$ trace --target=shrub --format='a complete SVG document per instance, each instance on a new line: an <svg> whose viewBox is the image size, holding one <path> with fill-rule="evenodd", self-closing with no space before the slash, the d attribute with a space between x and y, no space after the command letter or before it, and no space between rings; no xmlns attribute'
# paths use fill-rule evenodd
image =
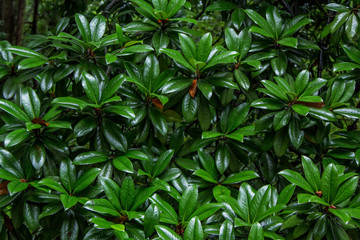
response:
<svg viewBox="0 0 360 240"><path fill-rule="evenodd" d="M358 186L360 158L360 134L357 121L359 117L359 83L360 53L358 41L358 6L356 1L346 1L343 5L336 3L276 1L207 1L200 4L204 9L197 15L186 0L131 0L123 11L109 17L76 14L73 18L63 18L53 30L46 35L33 36L24 47L12 46L6 41L0 42L1 112L0 187L1 239L225 239L358 239L360 222L360 195ZM216 32L205 32L203 14L214 14L222 19L220 37L214 38Z"/></svg>

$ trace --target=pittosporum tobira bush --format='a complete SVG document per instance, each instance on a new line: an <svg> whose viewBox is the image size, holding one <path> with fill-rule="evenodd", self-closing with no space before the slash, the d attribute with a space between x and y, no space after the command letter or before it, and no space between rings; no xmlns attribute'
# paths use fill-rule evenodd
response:
<svg viewBox="0 0 360 240"><path fill-rule="evenodd" d="M4 40L0 44L0 84L1 90L0 167L0 239L102 239L180 239L189 240L212 239L249 239L253 240L270 239L360 239L360 213L359 172L360 168L359 93L360 87L359 6L357 1L340 1L326 4L321 1L202 1L202 11L184 0L132 0L120 11L115 10L106 18L100 14L76 15L72 18L64 18L46 35L33 36L24 46L13 46ZM217 13L222 19L221 33L217 36L196 25L207 21L200 16Z"/></svg>

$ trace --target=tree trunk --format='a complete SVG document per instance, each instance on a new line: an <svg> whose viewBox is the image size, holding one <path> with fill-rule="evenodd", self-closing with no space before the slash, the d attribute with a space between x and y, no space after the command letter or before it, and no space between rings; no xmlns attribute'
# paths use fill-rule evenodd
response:
<svg viewBox="0 0 360 240"><path fill-rule="evenodd" d="M13 11L13 1L11 0L2 0L1 4L2 14L3 30L6 36L6 41L7 39L10 43L14 43L14 33L15 21Z"/></svg>
<svg viewBox="0 0 360 240"><path fill-rule="evenodd" d="M23 32L24 22L25 12L26 0L18 0L17 18L16 25L15 23L16 28L15 39L15 44L17 45L21 45L22 41Z"/></svg>
<svg viewBox="0 0 360 240"><path fill-rule="evenodd" d="M33 14L32 27L31 32L32 34L36 34L37 32L37 28L38 12L39 0L34 0L34 10Z"/></svg>

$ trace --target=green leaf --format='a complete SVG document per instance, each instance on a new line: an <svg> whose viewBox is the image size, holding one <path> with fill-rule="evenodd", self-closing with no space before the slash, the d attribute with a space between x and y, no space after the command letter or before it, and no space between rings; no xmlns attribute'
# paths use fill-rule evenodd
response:
<svg viewBox="0 0 360 240"><path fill-rule="evenodd" d="M324 213L320 218L319 217L313 229L313 235L314 239L322 239L325 235L327 231L327 225L328 227L327 221L327 217Z"/></svg>
<svg viewBox="0 0 360 240"><path fill-rule="evenodd" d="M274 83L270 81L266 80L261 80L262 83L265 87L271 94L272 95L284 101L288 101L288 98L282 89Z"/></svg>
<svg viewBox="0 0 360 240"><path fill-rule="evenodd" d="M156 225L155 228L160 239L167 240L181 240L182 238L176 234L173 230L166 226L160 225Z"/></svg>
<svg viewBox="0 0 360 240"><path fill-rule="evenodd" d="M104 16L100 15L96 16L91 20L89 27L90 27L91 35L91 41L96 42L100 40L103 36L105 32L106 28L106 20Z"/></svg>
<svg viewBox="0 0 360 240"><path fill-rule="evenodd" d="M58 182L53 179L49 178L46 178L42 179L39 183L39 184L44 185L61 193L67 193L63 186Z"/></svg>
<svg viewBox="0 0 360 240"><path fill-rule="evenodd" d="M192 98L190 94L186 94L183 100L182 105L182 112L184 119L188 122L193 121L196 116L198 110L200 105L200 98L197 96L194 97L196 98Z"/></svg>
<svg viewBox="0 0 360 240"><path fill-rule="evenodd" d="M145 32L149 32L156 31L157 29L157 27L156 27L152 24L140 22L131 22L123 27L123 30L126 32L130 33Z"/></svg>
<svg viewBox="0 0 360 240"><path fill-rule="evenodd" d="M85 108L89 104L82 100L72 97L57 97L59 98L55 98L52 102L52 104L60 104L61 106L73 108L78 108L81 110Z"/></svg>
<svg viewBox="0 0 360 240"><path fill-rule="evenodd" d="M219 240L235 240L235 230L233 225L229 220L225 220L222 224L220 228L219 235Z"/></svg>
<svg viewBox="0 0 360 240"><path fill-rule="evenodd" d="M280 157L284 155L288 149L289 141L288 137L286 135L286 129L283 128L281 129L275 133L274 142L273 141L273 146L276 156Z"/></svg>
<svg viewBox="0 0 360 240"><path fill-rule="evenodd" d="M309 107L309 115L314 118L321 120L328 121L336 121L338 120L335 115L331 112L323 109L319 109L311 107Z"/></svg>
<svg viewBox="0 0 360 240"><path fill-rule="evenodd" d="M271 26L270 25L267 20L266 20L259 14L255 11L250 9L246 9L245 12L251 19L253 21L258 25L270 35L274 37L275 39L274 30L273 32L273 27Z"/></svg>
<svg viewBox="0 0 360 240"><path fill-rule="evenodd" d="M239 183L243 181L252 180L250 179L258 178L259 176L258 174L253 171L241 171L243 172L235 173L226 178L226 180L222 183L225 184L230 184Z"/></svg>
<svg viewBox="0 0 360 240"><path fill-rule="evenodd" d="M81 191L85 189L96 179L99 174L101 170L102 169L96 168L91 168L82 174L77 180L74 185L74 189L73 193L81 192Z"/></svg>
<svg viewBox="0 0 360 240"><path fill-rule="evenodd" d="M60 230L60 239L63 240L74 240L78 239L79 231L79 225L77 220L76 219L76 218L65 217L65 218L62 223Z"/></svg>
<svg viewBox="0 0 360 240"><path fill-rule="evenodd" d="M6 49L6 50L17 55L30 58L41 59L47 60L47 57L30 49L24 47L16 46L12 46L7 48Z"/></svg>
<svg viewBox="0 0 360 240"><path fill-rule="evenodd" d="M278 55L271 60L271 66L274 72L277 76L282 76L286 72L287 66L288 63L287 58L284 52L280 51L278 51Z"/></svg>
<svg viewBox="0 0 360 240"><path fill-rule="evenodd" d="M296 32L302 27L308 24L313 22L313 20L306 18L305 18L302 16L298 16L291 19L285 26L282 35L282 37L288 37L292 35Z"/></svg>
<svg viewBox="0 0 360 240"><path fill-rule="evenodd" d="M123 181L121 186L120 195L121 206L122 206L124 210L130 210L134 202L135 192L135 187L134 182L132 178L128 176Z"/></svg>
<svg viewBox="0 0 360 240"><path fill-rule="evenodd" d="M156 31L152 39L152 45L156 51L157 52L159 52L160 49L165 48L168 46L170 41L168 35L163 31Z"/></svg>
<svg viewBox="0 0 360 240"><path fill-rule="evenodd" d="M69 196L68 194L61 194L60 197L60 199L63 205L65 210L69 209L75 205L78 201L78 198L73 196Z"/></svg>
<svg viewBox="0 0 360 240"><path fill-rule="evenodd" d="M100 175L99 180L107 198L112 204L114 207L120 211L122 210L121 204L120 201L120 190L121 192L119 185L116 183L111 179L105 177L101 177Z"/></svg>
<svg viewBox="0 0 360 240"><path fill-rule="evenodd" d="M18 69L20 70L20 69L24 70L26 69L35 68L41 66L46 63L47 63L47 60L38 58L31 58L29 59L25 59L21 61L18 65Z"/></svg>
<svg viewBox="0 0 360 240"><path fill-rule="evenodd" d="M100 152L92 151L89 152L81 153L77 156L75 158L73 162L74 165L85 165L98 163L107 161L108 160L108 156Z"/></svg>
<svg viewBox="0 0 360 240"><path fill-rule="evenodd" d="M167 131L167 124L165 119L161 114L160 112L154 109L150 108L149 109L149 116L152 123L156 130L158 130L161 135L166 135Z"/></svg>
<svg viewBox="0 0 360 240"><path fill-rule="evenodd" d="M185 240L202 239L204 238L204 235L202 226L200 221L198 217L193 217L189 222L185 230L183 239Z"/></svg>
<svg viewBox="0 0 360 240"><path fill-rule="evenodd" d="M198 217L200 221L202 221L214 215L218 210L222 208L223 205L220 203L208 203L203 205L198 208L193 213L190 217L190 219L196 216Z"/></svg>
<svg viewBox="0 0 360 240"><path fill-rule="evenodd" d="M298 44L298 42L296 38L291 37L287 37L282 39L276 42L278 43L278 44L289 47L296 48Z"/></svg>
<svg viewBox="0 0 360 240"><path fill-rule="evenodd" d="M119 156L114 159L113 162L114 167L121 171L128 173L133 173L133 165L129 158L128 158L124 156Z"/></svg>
<svg viewBox="0 0 360 240"><path fill-rule="evenodd" d="M116 32L117 38L119 42L119 44L122 48L124 41L124 37L122 27L118 24L114 25L116 26Z"/></svg>
<svg viewBox="0 0 360 240"><path fill-rule="evenodd" d="M67 158L66 158L61 161L59 172L62 184L68 191L70 194L74 188L76 180L76 172L75 167L71 161Z"/></svg>
<svg viewBox="0 0 360 240"><path fill-rule="evenodd" d="M294 171L290 170L283 170L278 174L284 177L290 182L311 193L315 193L314 192L312 188L308 182L298 173Z"/></svg>
<svg viewBox="0 0 360 240"><path fill-rule="evenodd" d="M82 15L77 13L76 15L75 13L75 20L79 31L82 36L83 39L86 43L91 41L92 37L91 37L92 35L90 27L88 22L86 18Z"/></svg>
<svg viewBox="0 0 360 240"><path fill-rule="evenodd" d="M295 118L293 118L290 122L289 126L288 127L289 138L291 142L295 147L297 149L300 147L304 139L304 131L301 130L299 121Z"/></svg>
<svg viewBox="0 0 360 240"><path fill-rule="evenodd" d="M106 119L103 119L102 123L102 127L104 135L106 139L114 148L123 152L126 152L127 148L127 140L125 136L122 133L119 127L113 122Z"/></svg>
<svg viewBox="0 0 360 240"><path fill-rule="evenodd" d="M116 217L120 217L121 216L120 214L113 206L108 200L104 199L93 199L88 201L84 204L84 208L98 213L105 214Z"/></svg>
<svg viewBox="0 0 360 240"><path fill-rule="evenodd" d="M160 218L160 212L158 208L154 205L150 205L145 212L144 223L144 230L146 237L148 237L152 235L154 233L155 229L155 225L159 224Z"/></svg>
<svg viewBox="0 0 360 240"><path fill-rule="evenodd" d="M291 112L287 110L282 110L275 114L273 122L275 132L276 131L280 129L288 124L291 118Z"/></svg>
<svg viewBox="0 0 360 240"><path fill-rule="evenodd" d="M18 129L13 131L7 135L4 141L4 146L8 148L15 146L25 141L26 140L31 136L31 132L29 132L25 129Z"/></svg>
<svg viewBox="0 0 360 240"><path fill-rule="evenodd" d="M39 206L33 204L27 203L24 204L23 212L24 220L26 225L29 229L32 233L33 232L40 227L39 220L40 209Z"/></svg>
<svg viewBox="0 0 360 240"><path fill-rule="evenodd" d="M321 188L323 196L324 200L329 203L333 201L340 183L339 181L338 172L336 166L333 164L329 164L325 169L322 176L321 181Z"/></svg>
<svg viewBox="0 0 360 240"><path fill-rule="evenodd" d="M292 197L296 187L294 184L289 184L282 190L278 198L277 203L278 204L288 204L288 203Z"/></svg>
<svg viewBox="0 0 360 240"><path fill-rule="evenodd" d="M74 129L74 135L79 138L80 137L85 136L93 131L97 127L97 123L96 118L92 117L94 116L90 116L80 120L75 126Z"/></svg>
<svg viewBox="0 0 360 240"><path fill-rule="evenodd" d="M235 57L240 54L236 53L238 52L232 51L227 51L222 53L221 53L211 58L207 63L203 70L207 69L216 65L221 64L235 63L236 61Z"/></svg>
<svg viewBox="0 0 360 240"><path fill-rule="evenodd" d="M351 216L345 211L341 209L333 209L329 208L329 211L338 217L342 220L343 220L344 223L347 224L350 222L351 218Z"/></svg>
<svg viewBox="0 0 360 240"><path fill-rule="evenodd" d="M17 105L9 101L2 99L0 99L0 109L8 113L14 117L22 121L26 122L31 121L31 120L24 111L20 109Z"/></svg>
<svg viewBox="0 0 360 240"><path fill-rule="evenodd" d="M309 111L309 107L306 106L301 104L295 104L290 107L296 112L300 114L300 115L307 116L307 114L308 114L310 110Z"/></svg>
<svg viewBox="0 0 360 240"><path fill-rule="evenodd" d="M297 76L295 82L295 89L297 94L301 94L306 88L309 82L309 72L306 70L302 70Z"/></svg>
<svg viewBox="0 0 360 240"><path fill-rule="evenodd" d="M165 215L162 221L164 221L167 223L178 225L178 216L176 212L171 206L171 205L164 201L159 195L155 194L154 196L150 198L150 201L157 206L164 215Z"/></svg>
<svg viewBox="0 0 360 240"><path fill-rule="evenodd" d="M251 227L249 235L248 240L263 240L264 238L264 232L262 227L260 223L256 222L257 223L254 223Z"/></svg>
<svg viewBox="0 0 360 240"><path fill-rule="evenodd" d="M223 134L218 132L212 131L206 131L208 132L204 132L202 133L202 137L203 139L210 138L216 138L223 135Z"/></svg>
<svg viewBox="0 0 360 240"><path fill-rule="evenodd" d="M235 79L236 79L241 88L245 90L249 90L250 86L250 82L247 76L241 71L237 69L235 69L234 72Z"/></svg>
<svg viewBox="0 0 360 240"><path fill-rule="evenodd" d="M355 193L357 186L359 178L358 176L351 178L341 185L337 191L333 201L332 202L333 205L339 203L340 203L350 198Z"/></svg>
<svg viewBox="0 0 360 240"><path fill-rule="evenodd" d="M96 104L98 104L100 99L99 84L99 83L96 78L91 75L87 73L83 73L82 75L83 79L82 81L82 85L86 94L91 101Z"/></svg>
<svg viewBox="0 0 360 240"><path fill-rule="evenodd" d="M35 169L37 170L41 169L45 162L46 156L46 151L44 145L39 142L35 141L37 142L34 142L30 149L29 156L32 164Z"/></svg>
<svg viewBox="0 0 360 240"><path fill-rule="evenodd" d="M310 202L317 203L321 204L325 206L329 206L329 203L326 202L322 199L316 196L317 195L305 194L302 193L297 195L298 201L300 204Z"/></svg>
<svg viewBox="0 0 360 240"><path fill-rule="evenodd" d="M116 61L117 61L117 56L113 54L109 53L106 53L105 57L106 63L106 64L110 64Z"/></svg>
<svg viewBox="0 0 360 240"><path fill-rule="evenodd" d="M356 14L352 13L346 22L345 28L345 32L348 38L349 39L353 39L357 33L358 31L359 23Z"/></svg>
<svg viewBox="0 0 360 240"><path fill-rule="evenodd" d="M190 70L193 72L195 72L194 66L193 68L178 51L171 49L169 49L163 48L159 50L159 51L165 54L181 65Z"/></svg>
<svg viewBox="0 0 360 240"><path fill-rule="evenodd" d="M8 182L7 188L11 196L12 195L13 195L24 190L29 187L27 186L30 185L26 182L21 182L20 180L17 180L13 181L9 183Z"/></svg>
<svg viewBox="0 0 360 240"><path fill-rule="evenodd" d="M350 14L350 11L346 11L348 12L343 12L336 14L335 18L334 19L331 24L331 31L332 35L336 30L338 30L340 26L344 24L348 18Z"/></svg>
<svg viewBox="0 0 360 240"><path fill-rule="evenodd" d="M359 69L360 67L360 65L356 63L345 62L341 62L339 63L335 63L334 66L333 70L334 72L345 71L351 71L355 69Z"/></svg>
<svg viewBox="0 0 360 240"><path fill-rule="evenodd" d="M198 198L198 190L196 185L192 185L186 189L182 195L182 196L179 203L179 215L181 222L187 221L190 219L189 218L196 208L198 204L197 200Z"/></svg>
<svg viewBox="0 0 360 240"><path fill-rule="evenodd" d="M169 0L168 3L166 10L167 13L168 11L168 17L170 18L176 14L186 3L186 0Z"/></svg>
<svg viewBox="0 0 360 240"><path fill-rule="evenodd" d="M349 118L356 119L360 118L360 109L356 108L336 108L338 109L334 109L333 112L334 112L341 115L346 117Z"/></svg>
<svg viewBox="0 0 360 240"><path fill-rule="evenodd" d="M217 149L215 155L215 163L217 168L221 175L222 174L223 174L228 167L230 163L230 153L228 148L225 144L221 144Z"/></svg>
<svg viewBox="0 0 360 240"><path fill-rule="evenodd" d="M198 43L196 50L196 57L195 59L202 62L206 62L210 54L212 46L212 35L209 33L205 33Z"/></svg>
<svg viewBox="0 0 360 240"><path fill-rule="evenodd" d="M264 185L266 186L261 187L256 193L250 204L250 218L253 223L261 219L266 210L270 200L271 196L271 189L269 185Z"/></svg>
<svg viewBox="0 0 360 240"><path fill-rule="evenodd" d="M311 186L314 191L316 192L320 190L321 181L320 178L320 173L318 169L311 159L305 156L302 156L302 164L305 176L308 182Z"/></svg>
<svg viewBox="0 0 360 240"><path fill-rule="evenodd" d="M260 98L262 99L258 99L252 102L251 105L252 107L264 109L269 110L279 110L284 108L285 106L286 105L282 102L276 99L270 98Z"/></svg>
<svg viewBox="0 0 360 240"><path fill-rule="evenodd" d="M135 118L135 114L131 108L127 106L115 105L111 106L110 106L103 109L103 112L111 113L115 113L116 114L124 117L129 119L133 119Z"/></svg>
<svg viewBox="0 0 360 240"><path fill-rule="evenodd" d="M250 108L250 104L246 103L243 103L232 109L229 115L227 127L227 128L223 130L227 132L231 132L233 131L241 125L247 116Z"/></svg>
<svg viewBox="0 0 360 240"><path fill-rule="evenodd" d="M199 169L195 171L194 174L195 175L199 177L200 177L206 181L211 182L217 184L217 180L209 173L203 170L203 169Z"/></svg>
<svg viewBox="0 0 360 240"><path fill-rule="evenodd" d="M153 178L154 178L163 172L170 162L172 158L174 155L174 150L168 150L164 152L163 152L156 161L154 166L153 168L153 172L152 174Z"/></svg>
<svg viewBox="0 0 360 240"><path fill-rule="evenodd" d="M186 60L188 61L192 59L196 59L196 46L193 40L188 36L184 34L179 34L179 40L181 48L181 49Z"/></svg>

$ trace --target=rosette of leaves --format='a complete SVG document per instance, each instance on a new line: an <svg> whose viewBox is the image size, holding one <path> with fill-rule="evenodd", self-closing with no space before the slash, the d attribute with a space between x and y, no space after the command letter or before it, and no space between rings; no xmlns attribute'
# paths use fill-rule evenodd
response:
<svg viewBox="0 0 360 240"><path fill-rule="evenodd" d="M197 114L202 128L206 130L208 128L210 121L209 117L201 116L205 114L210 115L210 111L209 106L206 106L208 102L217 91L214 91L213 87L218 87L228 89L238 89L231 76L225 72L214 74L213 71L218 65L223 64L233 63L236 61L234 57L238 55L238 53L234 51L226 51L222 48L216 46L212 47L212 37L210 33L206 33L200 40L197 45L194 42L191 38L183 34L179 34L179 38L182 54L174 49L168 49L164 48L159 50L174 60L181 73L187 77L185 77L167 82L162 88L162 91L165 95L187 90L182 100L182 112L184 119L188 122L192 121L196 118ZM205 108L205 111L199 111L197 110ZM200 94L198 93L200 89Z"/></svg>
<svg viewBox="0 0 360 240"><path fill-rule="evenodd" d="M160 88L174 76L175 71L169 68L161 73L159 62L155 55L152 54L146 57L144 66L139 66L133 63L129 62L124 63L125 68L129 76L126 81L129 82L122 87L122 94L128 97L126 104L133 108L136 116L130 123L131 126L138 126L139 133L136 140L140 142L144 141L149 135L151 129L155 129L158 134L162 135L166 135L168 129L167 122L164 116L167 108L164 106L168 101L168 97L164 96L160 90Z"/></svg>
<svg viewBox="0 0 360 240"><path fill-rule="evenodd" d="M61 106L79 114L80 118L74 128L74 134L77 139L79 144L83 145L90 141L91 145L99 152L108 153L111 145L116 150L123 152L127 152L128 146L127 139L120 127L118 125L121 119L120 117L132 119L135 117L134 113L130 107L123 105L120 101L120 97L115 94L125 80L125 76L121 74L109 80L105 74L101 80L87 73L83 73L81 83L86 96L81 98L71 97L59 97L54 99L51 103L52 105Z"/></svg>
<svg viewBox="0 0 360 240"><path fill-rule="evenodd" d="M314 21L303 16L298 16L288 20L284 24L284 20L282 19L280 10L273 6L271 6L266 9L266 19L261 16L257 11L250 9L244 10L248 17L258 26L251 26L249 30L256 37L253 41L254 48L251 50L254 52L260 52L252 55L248 60L255 59L270 60L270 64L273 71L277 76L283 76L287 70L289 62L297 64L299 66L305 67L301 58L308 58L306 53L298 50L315 49L320 49L317 45L306 39L296 35L297 32L304 26ZM269 64L266 64L259 70L259 74L269 67Z"/></svg>
<svg viewBox="0 0 360 240"><path fill-rule="evenodd" d="M97 198L87 201L84 206L87 209L95 213L90 220L90 222L94 223L95 228L102 229L110 229L114 230L113 234L121 239L132 237L142 238L145 239L145 233L142 226L147 220L142 221L146 215L144 215L144 209L143 205L148 199L157 189L155 186L147 187L136 187L132 177L126 177L122 182L121 187L114 181L106 177L101 177L100 182L105 194L106 198ZM156 213L153 217L156 219ZM153 222L149 224L157 224Z"/></svg>
<svg viewBox="0 0 360 240"><path fill-rule="evenodd" d="M230 208L223 209L229 214L231 221L228 220L223 222L222 227L226 229L224 234L220 229L220 239L222 234L229 237L221 239L235 239L236 236L243 237L247 237L252 240L259 239L264 239L264 237L272 239L284 239L275 232L280 229L283 219L279 216L273 215L285 209L292 196L295 189L295 185L288 185L279 195L276 189L269 185L265 185L256 191L256 190L246 183L242 183L239 190L237 199L235 199L228 194L220 197L220 201L227 203Z"/></svg>
<svg viewBox="0 0 360 240"><path fill-rule="evenodd" d="M223 174L227 168L229 163L229 158L222 162L225 159L221 159L218 152L216 154L216 160L214 160L212 156L206 151L201 148L198 152L199 160L195 161L188 159L177 159L176 164L185 169L193 172L193 175L198 177L202 179L201 181L197 181L197 185L198 185L202 188L207 188L212 187L213 197L218 200L223 195L229 195L231 191L230 191L229 187L235 186L241 182L251 180L259 177L258 174L253 171L247 170L248 171L233 172L230 174Z"/></svg>
<svg viewBox="0 0 360 240"><path fill-rule="evenodd" d="M342 4L334 3L330 3L325 5L325 9L330 11L337 12L331 24L326 25L321 34L322 38L328 35L328 34L341 35L345 32L348 39L351 40L355 37L359 30L359 5L355 6L347 6Z"/></svg>
<svg viewBox="0 0 360 240"><path fill-rule="evenodd" d="M36 170L40 170L46 161L48 153L53 153L65 155L69 153L69 149L66 142L65 142L58 137L53 135L54 132L63 129L72 130L71 124L67 121L57 120L60 116L62 111L56 107L50 107L48 102L42 106L41 101L35 91L31 87L26 87L21 92L20 99L20 103L23 109L11 101L0 99L0 109L6 112L8 114L2 116L2 119L5 124L1 129L3 135L6 135L4 139L4 145L5 147L14 151L18 151L24 154L29 153L32 164ZM24 152L24 146L27 151Z"/></svg>
<svg viewBox="0 0 360 240"><path fill-rule="evenodd" d="M306 156L302 156L302 165L305 177L302 177L299 173L292 170L285 170L278 173L307 193L297 193L298 203L293 204L286 209L290 212L295 211L300 214L285 217L285 221L282 226L282 229L289 229L293 236L297 238L306 234L309 238L320 239L324 237L331 239L350 239L347 231L352 232L350 231L358 226L359 217L358 204L359 195L353 197L358 187L358 177L356 173L352 172L345 173L345 166L333 164L323 165L324 169L321 175L319 170L312 160ZM300 216L305 213L305 217ZM295 221L297 226L294 226Z"/></svg>
<svg viewBox="0 0 360 240"><path fill-rule="evenodd" d="M47 72L48 77L51 72L51 77L55 76L56 81L58 81L65 77L73 71L72 67L65 68L61 67L58 69L53 66L59 62L62 62L66 57L66 53L63 52L59 53L53 53L52 56L48 57L31 49L18 46L12 46L7 42L3 41L0 48L1 56L0 58L2 69L0 78L7 79L2 86L2 92L5 99L10 99L19 93L24 86L32 85L37 88L39 82L43 91L46 92L50 89L53 83L53 78L46 80L48 81L42 80L45 72ZM18 55L14 58L13 54ZM37 80L33 80L34 77Z"/></svg>
<svg viewBox="0 0 360 240"><path fill-rule="evenodd" d="M217 203L211 203L203 204L201 201L202 198L196 185L190 185L185 189L184 189L181 196L177 199L175 199L178 207L174 207L166 201L158 194L154 194L150 199L153 205L155 205L159 212L155 223L153 223L157 232L161 239L195 239L205 239L207 235L202 226L202 222L209 218L217 212L221 208L221 204Z"/></svg>
<svg viewBox="0 0 360 240"><path fill-rule="evenodd" d="M143 21L134 21L124 26L124 31L133 34L143 33L144 34L143 38L145 42L150 42L159 55L159 49L168 47L170 41L175 43L179 42L177 38L178 33L193 34L197 34L197 32L183 25L183 22L195 24L198 23L194 19L183 17L175 17L183 7L191 8L191 5L185 0L157 0L151 1L151 4L143 0L130 0L138 6L134 9L145 18Z"/></svg>
<svg viewBox="0 0 360 240"><path fill-rule="evenodd" d="M81 34L82 40L71 35L65 32L61 32L56 36L52 36L48 37L54 42L50 45L56 48L57 51L67 51L68 56L61 66L57 66L60 68L68 68L74 70L73 78L77 84L81 79L81 74L84 72L90 72L95 75L101 75L106 74L100 65L110 64L116 61L117 57L121 57L141 52L153 51L152 46L141 44L143 41L132 41L130 38L123 35L122 28L118 25L116 25L116 33L104 36L106 29L106 20L103 16L99 15L93 18L89 23L83 15L77 14L75 19L79 33ZM43 78L48 77L45 72ZM51 79L43 79L46 81L51 81ZM64 77L71 73L70 71L67 75L60 77ZM77 64L73 64L75 61ZM55 82L58 79L54 79Z"/></svg>
<svg viewBox="0 0 360 240"><path fill-rule="evenodd" d="M314 94L324 86L327 82L325 79L317 78L310 82L310 75L308 71L304 70L298 74L298 75L294 81L291 77L274 77L275 81L263 80L262 82L265 87L257 90L267 95L271 98L261 98L252 102L251 106L257 108L263 109L276 112L266 113L256 124L256 130L260 130L269 128L271 124L276 132L275 136L274 145L275 153L279 156L283 155L285 148L278 148L279 145L286 146L288 138L284 137L286 130L284 127L288 126L287 130L290 141L297 148L299 148L304 140L304 130L301 129L301 124L309 117L320 120L334 122L338 120L333 112L325 109L322 98ZM286 144L279 144L279 141L285 143ZM312 126L312 123L307 126Z"/></svg>
<svg viewBox="0 0 360 240"><path fill-rule="evenodd" d="M260 69L261 65L260 61L251 57L252 56L247 57L248 53L251 48L252 41L252 37L248 29L244 29L238 34L234 29L230 28L225 28L225 42L229 50L238 52L240 54L236 58L236 63L234 67L234 76L238 83L241 89L248 91L250 87L250 82L248 77L244 71L252 72L257 69ZM255 67L250 69L249 66Z"/></svg>

